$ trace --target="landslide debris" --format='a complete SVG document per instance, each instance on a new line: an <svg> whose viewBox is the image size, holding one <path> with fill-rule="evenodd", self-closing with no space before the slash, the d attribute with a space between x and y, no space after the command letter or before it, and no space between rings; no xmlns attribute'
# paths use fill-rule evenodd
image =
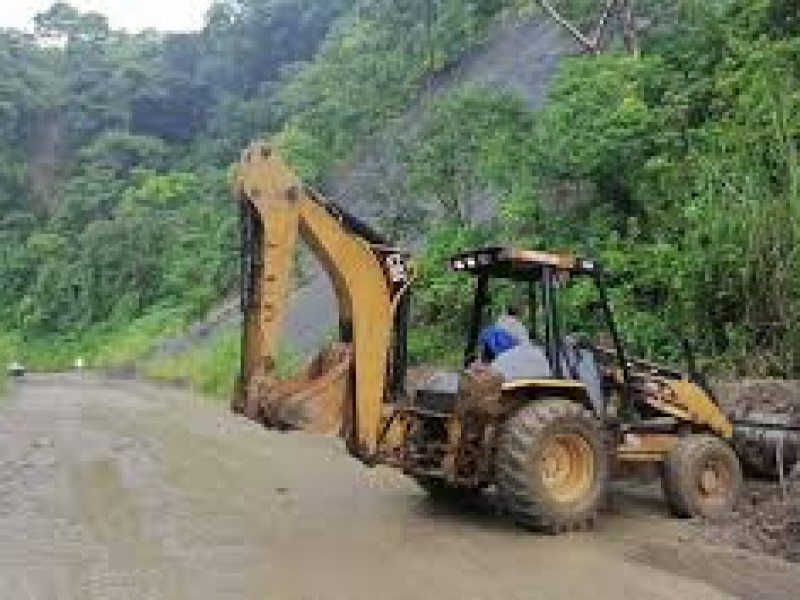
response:
<svg viewBox="0 0 800 600"><path fill-rule="evenodd" d="M795 562L800 562L800 468L796 468L786 480L785 489L775 483L759 481L748 482L743 498L733 513L719 520L713 521L697 521L696 526L698 534L704 541L764 553Z"/></svg>
<svg viewBox="0 0 800 600"><path fill-rule="evenodd" d="M800 381L792 380L766 379L743 379L732 381L722 381L713 385L713 390L725 411L733 417L743 416L749 413L777 413L800 418Z"/></svg>
<svg viewBox="0 0 800 600"><path fill-rule="evenodd" d="M700 537L706 541L764 553L795 562L800 562L800 465L783 464L788 472L781 483L752 479L748 481L742 499L733 513L719 520L695 522ZM714 386L715 393L725 411L735 419L755 415L775 414L800 420L800 382L780 380L742 380L719 383Z"/></svg>

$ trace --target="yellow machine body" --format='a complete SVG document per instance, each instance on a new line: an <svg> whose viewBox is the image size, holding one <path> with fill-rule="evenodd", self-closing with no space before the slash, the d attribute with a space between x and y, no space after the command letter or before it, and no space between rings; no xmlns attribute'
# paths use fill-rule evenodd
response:
<svg viewBox="0 0 800 600"><path fill-rule="evenodd" d="M387 370L396 300L404 291L403 254L390 249L376 248L361 237L347 232L333 210L310 189L306 188L267 145L255 144L245 152L234 176L234 193L239 202L246 203L255 222L259 256L251 276L254 283L250 309L245 311L242 373L235 407L250 418L326 433L341 432L347 435L353 452L362 456L374 456L386 390ZM325 351L297 378L281 383L274 375L282 325L285 319L298 238L307 244L330 278L336 295L341 326L351 332L348 342Z"/></svg>
<svg viewBox="0 0 800 600"><path fill-rule="evenodd" d="M254 254L247 274L251 287L245 311L242 368L233 409L269 427L290 428L344 436L352 453L366 462L386 462L413 473L416 469L408 445L420 412L413 399L390 388L394 329L399 305L410 285L413 268L408 253L369 239L349 225L334 205L304 185L267 144L257 143L245 151L234 175L234 194L251 223ZM497 426L518 407L542 397L563 397L587 404L587 391L581 382L569 379L530 379L505 383L491 382L475 394L470 378L462 375L457 406L444 419L448 439L438 451L448 480L464 484L492 483L491 461ZM275 374L280 335L292 289L292 274L297 243L304 240L329 276L334 289L344 338L325 350L296 377L281 381ZM706 392L690 380L659 377L642 367L635 371L641 384L638 399L657 412L728 440L734 427ZM635 443L620 437L617 456L620 460L662 461L678 436L655 433L637 435ZM507 258L571 269L578 259L569 255L515 249ZM603 372L610 389L619 391L618 371L612 366ZM479 435L464 427L464 423L481 413Z"/></svg>

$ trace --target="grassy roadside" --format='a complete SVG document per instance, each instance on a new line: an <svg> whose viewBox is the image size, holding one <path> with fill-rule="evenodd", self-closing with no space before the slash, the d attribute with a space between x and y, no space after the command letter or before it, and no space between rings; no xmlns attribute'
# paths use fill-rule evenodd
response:
<svg viewBox="0 0 800 600"><path fill-rule="evenodd" d="M118 329L90 332L79 339L26 340L14 332L0 332L0 397L7 388L6 365L14 361L22 363L30 372L57 372L73 369L77 359L81 359L87 369L102 370L133 366L144 377L156 380L183 384L212 398L229 398L232 391L233 380L238 369L240 334L238 328L223 332L205 344L191 348L186 352L173 356L150 359L143 358L158 340L178 335L186 328L180 318L161 314L147 316Z"/></svg>
<svg viewBox="0 0 800 600"><path fill-rule="evenodd" d="M79 358L87 369L104 370L132 366L145 377L163 381L180 382L204 394L218 398L229 396L239 361L239 329L224 332L204 345L190 348L187 352L171 357L148 360L144 358L155 344L161 339L179 336L187 329L188 322L179 311L160 310L118 327L90 330L75 338L51 338L27 339L16 332L0 332L0 394L6 386L6 365L14 361L22 363L30 372L58 372L72 369Z"/></svg>
<svg viewBox="0 0 800 600"><path fill-rule="evenodd" d="M194 347L185 352L173 356L153 358L139 363L138 370L145 377L156 380L183 384L212 398L220 400L230 398L232 394L235 374L238 369L240 357L240 334L238 328L221 333L206 344Z"/></svg>
<svg viewBox="0 0 800 600"><path fill-rule="evenodd" d="M161 308L131 322L117 326L89 330L75 337L29 339L16 332L0 331L0 395L6 386L6 365L14 361L21 362L30 372L59 372L73 369L77 359L81 360L86 368L100 371L132 367L140 376L153 380L183 385L214 400L228 400L232 394L235 377L239 370L241 333L240 327L232 327L191 345L185 350L172 355L148 356L154 346L161 340L185 336L191 322L181 310ZM298 353L284 348L278 355L278 376L288 376L295 372L303 360Z"/></svg>
<svg viewBox="0 0 800 600"><path fill-rule="evenodd" d="M13 359L13 350L12 339L4 332L0 330L0 399L5 395L8 385L8 375L6 370L7 366Z"/></svg>
<svg viewBox="0 0 800 600"><path fill-rule="evenodd" d="M159 357L140 362L138 370L143 376L155 380L183 384L215 400L228 401L232 395L235 376L239 369L241 334L239 328L233 328L219 334L205 344L194 347L185 352L170 357ZM279 353L277 361L278 376L288 376L296 371L302 360L299 354L285 348Z"/></svg>
<svg viewBox="0 0 800 600"><path fill-rule="evenodd" d="M3 366L13 361L21 362L28 370L36 372L55 372L68 370L74 367L76 360L81 359L87 368L100 368L131 363L146 352L157 339L181 333L188 323L184 312L173 309L159 309L128 323L94 328L73 336L34 337L26 336L14 331L0 331L0 361Z"/></svg>

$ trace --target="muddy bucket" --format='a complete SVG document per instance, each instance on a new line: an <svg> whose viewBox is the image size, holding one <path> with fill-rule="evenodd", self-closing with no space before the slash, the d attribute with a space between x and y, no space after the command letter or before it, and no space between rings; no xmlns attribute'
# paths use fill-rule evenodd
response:
<svg viewBox="0 0 800 600"><path fill-rule="evenodd" d="M247 390L243 390L245 396L243 412L250 418L270 428L282 430L299 430L324 434L340 432L344 423L345 412L349 409L347 401L351 396L352 353L349 345L336 343L325 349L299 374L293 378L281 380L271 377L254 378Z"/></svg>

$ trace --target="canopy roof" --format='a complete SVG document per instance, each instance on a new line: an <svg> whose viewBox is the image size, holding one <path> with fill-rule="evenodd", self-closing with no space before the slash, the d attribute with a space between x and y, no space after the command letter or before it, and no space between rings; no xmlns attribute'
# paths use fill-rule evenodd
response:
<svg viewBox="0 0 800 600"><path fill-rule="evenodd" d="M461 252L450 258L450 267L455 271L479 275L517 279L532 279L540 277L544 268L549 267L558 272L574 275L585 274L597 274L603 271L597 262L566 253L558 253L493 246Z"/></svg>

